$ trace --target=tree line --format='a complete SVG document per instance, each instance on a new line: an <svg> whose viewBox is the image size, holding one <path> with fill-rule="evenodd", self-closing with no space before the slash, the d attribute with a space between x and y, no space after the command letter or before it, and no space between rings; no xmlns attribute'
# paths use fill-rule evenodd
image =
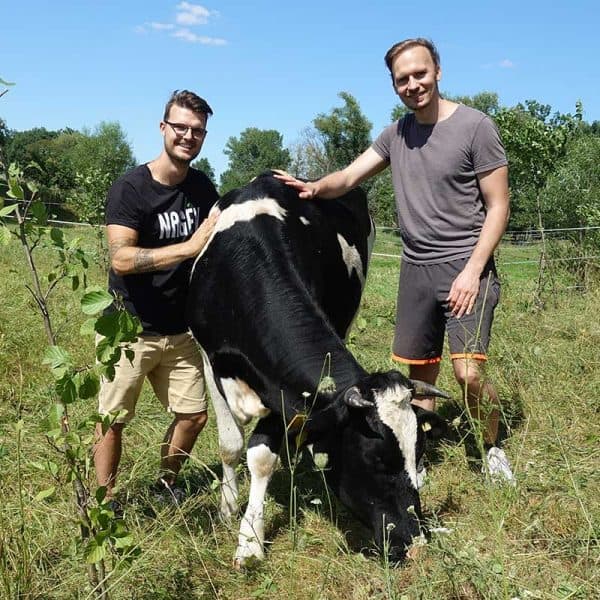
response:
<svg viewBox="0 0 600 600"><path fill-rule="evenodd" d="M583 120L583 108L579 102L572 113L553 112L550 106L531 99L512 107L500 106L497 93L482 92L473 96L444 96L449 99L477 108L492 118L498 126L508 155L511 198L510 230L521 231L540 228L579 228L600 226L600 121L589 123ZM0 159L5 166L16 162L39 185L40 194L53 214L97 224L102 221L105 196L112 182L136 163L124 130L117 122L103 122L91 130L76 131L68 128L54 132L41 127L23 131L11 130L0 118ZM228 166L217 181L212 167L206 158L201 158L192 165L202 170L213 180L222 194L245 183L265 169L281 168L310 180L345 166L372 144L372 124L362 112L358 102L349 92L339 92L340 104L327 113L318 114L291 146L285 148L282 133L250 127L228 139L223 152L228 156ZM396 216L390 172L386 170L364 184L375 221L382 226L396 226ZM390 122L403 116L407 109L399 103L390 112Z"/></svg>

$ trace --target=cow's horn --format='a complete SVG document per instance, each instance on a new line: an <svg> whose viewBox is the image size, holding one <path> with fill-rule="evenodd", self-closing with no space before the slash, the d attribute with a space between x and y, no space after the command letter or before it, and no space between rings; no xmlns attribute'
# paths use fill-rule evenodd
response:
<svg viewBox="0 0 600 600"><path fill-rule="evenodd" d="M419 397L440 397L448 399L451 397L448 394L442 391L431 384L418 380L409 379L412 385L414 390L413 396L418 398Z"/></svg>
<svg viewBox="0 0 600 600"><path fill-rule="evenodd" d="M359 408L365 408L373 406L373 403L363 398L357 386L353 386L348 388L344 394L343 399L344 403L350 407Z"/></svg>

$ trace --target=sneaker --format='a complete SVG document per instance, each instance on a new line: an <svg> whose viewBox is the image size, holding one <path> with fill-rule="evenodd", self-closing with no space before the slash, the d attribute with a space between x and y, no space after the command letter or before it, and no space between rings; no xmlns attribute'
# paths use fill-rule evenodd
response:
<svg viewBox="0 0 600 600"><path fill-rule="evenodd" d="M507 483L513 486L516 484L514 476L511 469L509 461L504 451L496 446L492 446L488 451L482 468L482 472L487 472L491 479L495 481Z"/></svg>
<svg viewBox="0 0 600 600"><path fill-rule="evenodd" d="M416 469L417 490L420 490L424 486L427 475L426 469L424 465L424 456L421 456Z"/></svg>
<svg viewBox="0 0 600 600"><path fill-rule="evenodd" d="M184 489L176 485L170 485L165 479L161 478L150 488L150 497L156 502L162 504L169 504L174 506L178 506L184 502L186 497L186 493Z"/></svg>

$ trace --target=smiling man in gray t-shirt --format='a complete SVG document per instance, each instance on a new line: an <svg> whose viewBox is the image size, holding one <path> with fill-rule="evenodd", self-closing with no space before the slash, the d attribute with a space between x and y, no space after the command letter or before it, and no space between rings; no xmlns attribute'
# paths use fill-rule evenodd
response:
<svg viewBox="0 0 600 600"><path fill-rule="evenodd" d="M486 453L484 464L489 475L514 482L506 454L496 446L499 420L499 399L493 386L482 377L494 310L499 297L499 285L493 262L493 253L505 230L509 214L507 161L499 135L492 121L483 113L441 98L438 86L441 75L439 55L433 43L423 37L401 41L390 48L385 57L395 92L412 112L386 128L369 149L343 170L332 173L315 182L302 182L281 171L279 178L299 191L301 198L336 198L387 167L391 167L398 219L404 247L400 280L393 359L409 365L410 377L434 384L438 376L445 329L447 333L454 372L457 380L464 388L472 416L481 422ZM434 399L422 401L424 408L434 409Z"/></svg>

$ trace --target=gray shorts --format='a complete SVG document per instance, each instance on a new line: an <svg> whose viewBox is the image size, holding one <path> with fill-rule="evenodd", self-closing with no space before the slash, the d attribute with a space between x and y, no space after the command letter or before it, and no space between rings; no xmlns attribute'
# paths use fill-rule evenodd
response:
<svg viewBox="0 0 600 600"><path fill-rule="evenodd" d="M407 364L426 364L439 362L442 355L445 329L447 333L451 358L471 358L479 360L486 360L494 312L500 296L500 286L493 259L488 262L481 275L479 292L474 309L470 315L464 315L459 319L453 316L446 301L452 283L464 267L468 259L463 258L444 263L421 265L403 261L401 268L398 295L395 332L392 359Z"/></svg>
<svg viewBox="0 0 600 600"><path fill-rule="evenodd" d="M203 412L207 410L202 355L196 342L190 332L180 334L160 336L141 336L130 346L134 353L133 362L129 361L123 352L120 360L115 367L115 376L112 382L102 378L99 396L99 414L104 414L126 410L127 414L117 419L117 422L126 423L133 418L137 402L144 380L148 378L158 399L169 412L187 414ZM97 336L96 344L102 337Z"/></svg>

